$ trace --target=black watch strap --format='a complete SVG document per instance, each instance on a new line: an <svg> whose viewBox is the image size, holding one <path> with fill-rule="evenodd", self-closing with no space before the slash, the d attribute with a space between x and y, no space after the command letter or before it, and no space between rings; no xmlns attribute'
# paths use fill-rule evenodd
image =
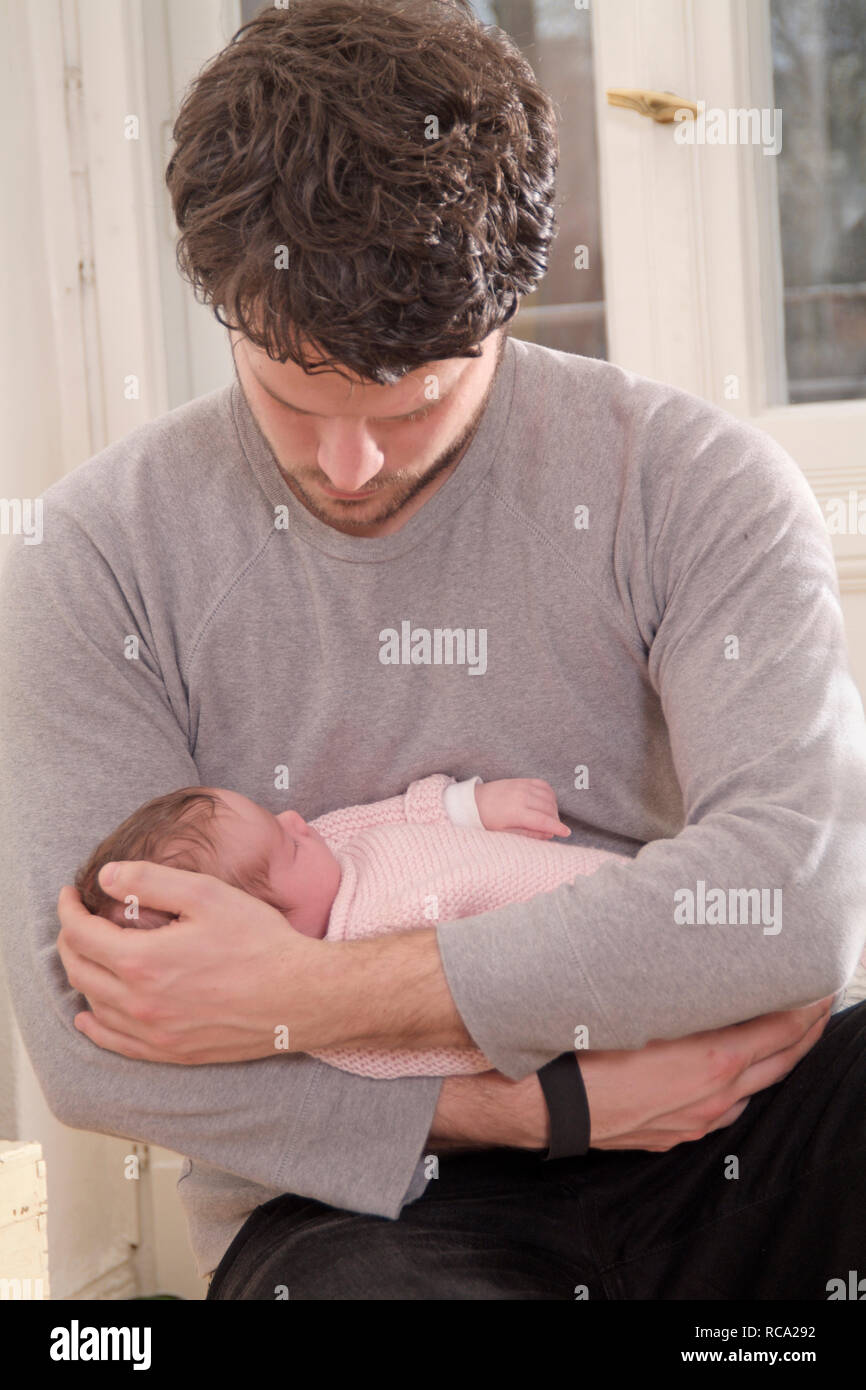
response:
<svg viewBox="0 0 866 1390"><path fill-rule="evenodd" d="M587 1097L575 1049L552 1060L537 1072L547 1106L550 1120L550 1142L544 1161L586 1154L590 1143L590 1117Z"/></svg>

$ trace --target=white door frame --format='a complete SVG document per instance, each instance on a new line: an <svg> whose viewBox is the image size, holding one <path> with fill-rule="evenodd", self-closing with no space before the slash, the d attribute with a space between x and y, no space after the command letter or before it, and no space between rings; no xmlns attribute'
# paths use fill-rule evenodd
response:
<svg viewBox="0 0 866 1390"><path fill-rule="evenodd" d="M768 0L606 0L592 7L609 357L627 368L698 394L767 431L797 460L822 504L853 489L866 497L866 400L787 406L784 348L783 288L775 161L758 146L676 144L673 127L608 104L604 91L611 86L667 91L721 109L774 108ZM858 596L858 644L866 634L859 625L866 608L866 535L833 536L841 590ZM729 398L731 377L737 380L740 395Z"/></svg>

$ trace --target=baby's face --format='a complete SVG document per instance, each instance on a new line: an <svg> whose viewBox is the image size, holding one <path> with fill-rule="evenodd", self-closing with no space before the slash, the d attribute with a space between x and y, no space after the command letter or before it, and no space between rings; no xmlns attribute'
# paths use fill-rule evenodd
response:
<svg viewBox="0 0 866 1390"><path fill-rule="evenodd" d="M290 917L291 927L312 936L324 936L330 911L341 879L339 864L323 837L293 809L276 815L237 792L218 788L206 788L218 796L223 805L217 813L214 825L214 837L220 868L249 873L254 870L266 875L274 899Z"/></svg>

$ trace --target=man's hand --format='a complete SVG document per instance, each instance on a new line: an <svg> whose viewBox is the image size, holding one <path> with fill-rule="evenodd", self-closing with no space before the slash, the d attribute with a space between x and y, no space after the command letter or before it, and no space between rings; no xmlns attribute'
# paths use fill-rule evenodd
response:
<svg viewBox="0 0 866 1390"><path fill-rule="evenodd" d="M57 946L71 984L88 999L92 1012L76 1015L76 1026L98 1045L137 1059L190 1064L242 1061L288 1052L312 1052L338 1045L385 1047L466 1047L472 1043L448 989L433 928L385 935L364 941L318 940L295 931L279 911L212 876L141 861L123 861L109 884L100 870L100 885L121 903L133 894L141 906L177 914L177 920L149 931L121 927L88 912L73 887L64 886L57 902L62 926Z"/></svg>
<svg viewBox="0 0 866 1390"><path fill-rule="evenodd" d="M683 1142L694 1141L735 1121L745 1109L751 1096L783 1079L819 1039L830 1015L833 995L803 1008L771 1014L721 1029L698 1033L673 1041L653 1041L638 1051L603 1051L582 1053L579 1059L591 1115L591 1147L603 1149L643 1149L661 1153Z"/></svg>
<svg viewBox="0 0 866 1390"><path fill-rule="evenodd" d="M57 902L62 927L56 944L71 985L88 999L91 1011L76 1015L75 1026L97 1045L136 1059L191 1064L249 1060L299 1050L295 1037L295 1000L302 1000L305 978L318 971L325 944L293 930L279 911L216 878L141 861L120 864L113 882L101 885L121 902L134 893L141 904L180 914L179 920L153 930L124 928L88 912L75 889L64 885Z"/></svg>
<svg viewBox="0 0 866 1390"><path fill-rule="evenodd" d="M783 1079L819 1039L829 1017L833 995L814 1004L670 1041L653 1041L640 1050L581 1051L579 1060L590 1110L592 1147L602 1149L639 1149L662 1153L682 1142L694 1141L735 1121L747 1106L749 1097ZM428 1141L432 1148L445 1152L471 1148L512 1147L543 1150L550 1142L546 1106L536 1073L517 1083L493 1071L474 1077L451 1077L444 1080Z"/></svg>
<svg viewBox="0 0 866 1390"><path fill-rule="evenodd" d="M548 840L555 835L568 836L572 831L559 819L556 795L550 784L540 779L519 779L515 778L475 784L476 803L485 828L523 834L530 837Z"/></svg>

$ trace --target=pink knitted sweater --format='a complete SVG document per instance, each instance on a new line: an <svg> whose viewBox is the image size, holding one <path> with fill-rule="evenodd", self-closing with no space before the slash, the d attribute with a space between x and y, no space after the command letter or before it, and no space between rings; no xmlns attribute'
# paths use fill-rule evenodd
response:
<svg viewBox="0 0 866 1390"><path fill-rule="evenodd" d="M486 912L510 902L527 900L584 874L593 874L605 861L624 857L604 851L537 839L521 834L453 825L443 803L444 789L456 779L441 773L412 782L404 795L328 813L310 822L323 836L340 864L343 876L331 910L326 940L348 940L431 927L441 920L452 920ZM337 1067L367 1077L390 1079L403 1076L468 1074L491 1070L491 1063L476 1047L405 1050L336 1046L310 1054Z"/></svg>

